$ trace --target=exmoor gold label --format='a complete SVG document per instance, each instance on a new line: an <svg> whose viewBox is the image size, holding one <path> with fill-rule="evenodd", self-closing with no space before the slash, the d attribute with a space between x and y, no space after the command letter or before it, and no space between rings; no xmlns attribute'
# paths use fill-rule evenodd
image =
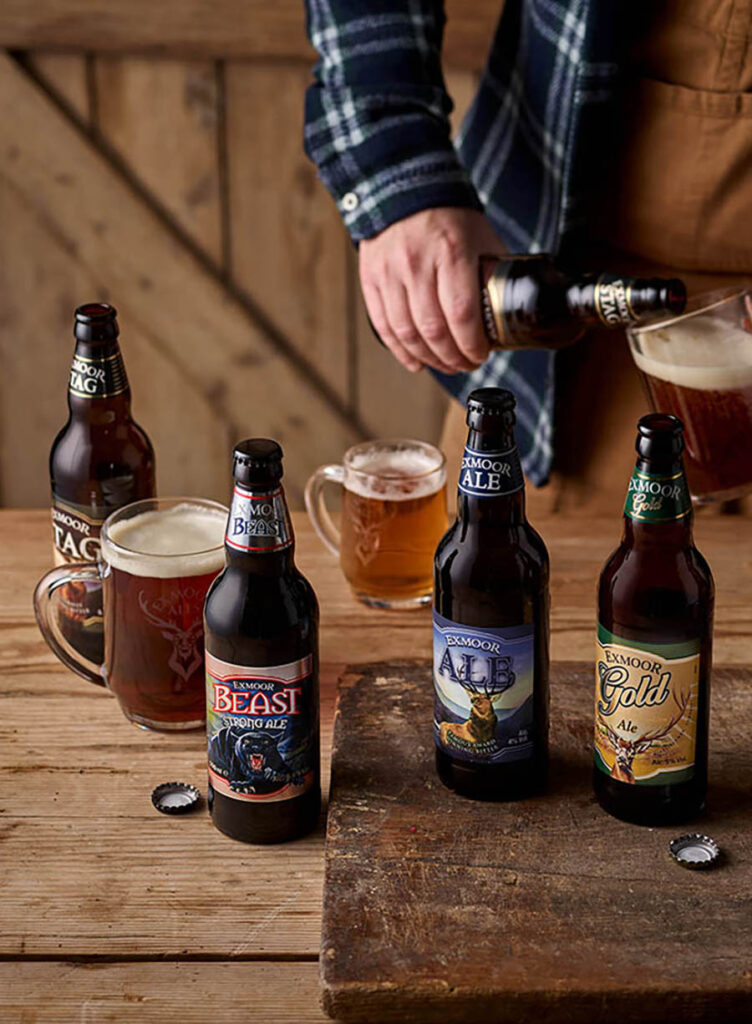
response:
<svg viewBox="0 0 752 1024"><path fill-rule="evenodd" d="M595 701L595 763L597 768L617 781L630 784L663 785L687 781L693 777L694 771L699 688L700 640L673 644L639 644L613 635L599 625L596 656Z"/></svg>

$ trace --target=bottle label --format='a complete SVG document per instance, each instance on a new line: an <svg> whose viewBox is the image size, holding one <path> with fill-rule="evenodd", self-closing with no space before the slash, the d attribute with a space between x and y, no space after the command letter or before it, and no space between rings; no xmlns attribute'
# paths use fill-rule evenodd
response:
<svg viewBox="0 0 752 1024"><path fill-rule="evenodd" d="M312 656L278 666L255 667L235 665L223 661L206 651L207 729L209 774L214 790L226 796L240 801L273 802L297 798L315 784L318 757L317 709Z"/></svg>
<svg viewBox="0 0 752 1024"><path fill-rule="evenodd" d="M607 274L601 274L596 282L594 292L595 310L601 322L608 326L624 324L630 324L637 319L633 311L631 303L631 296L632 282L630 278Z"/></svg>
<svg viewBox="0 0 752 1024"><path fill-rule="evenodd" d="M640 643L615 636L599 625L596 654L594 755L597 768L617 781L641 785L666 785L690 780L694 774L700 667L700 640L681 643Z"/></svg>
<svg viewBox="0 0 752 1024"><path fill-rule="evenodd" d="M226 530L225 541L231 548L243 552L269 552L281 550L290 546L294 540L289 514L281 487L272 493L266 492L254 494L236 483L234 487L231 507Z"/></svg>
<svg viewBox="0 0 752 1024"><path fill-rule="evenodd" d="M79 506L62 500L53 493L51 509L54 543L54 559L57 566L79 562L97 562L100 557L100 535L102 524L112 510L101 507ZM100 584L82 580L76 580L62 587L60 598L61 611L70 624L91 632L101 632L103 628L102 593Z"/></svg>
<svg viewBox="0 0 752 1024"><path fill-rule="evenodd" d="M488 764L506 763L530 758L533 754L534 726L533 686L534 680L534 627L530 625L508 628L487 628L471 627L452 622L434 611L434 736L437 747L455 759Z"/></svg>
<svg viewBox="0 0 752 1024"><path fill-rule="evenodd" d="M505 451L478 451L466 445L464 450L459 477L458 488L461 493L476 497L496 497L520 492L524 487L524 480L517 448L515 446Z"/></svg>
<svg viewBox="0 0 752 1024"><path fill-rule="evenodd" d="M689 515L692 509L691 499L683 471L670 476L646 473L635 468L630 480L624 508L624 514L634 520L643 522L664 523L680 520Z"/></svg>
<svg viewBox="0 0 752 1024"><path fill-rule="evenodd" d="M95 358L74 354L69 379L69 393L79 398L94 400L111 398L121 394L128 389L128 381L120 349L110 355Z"/></svg>

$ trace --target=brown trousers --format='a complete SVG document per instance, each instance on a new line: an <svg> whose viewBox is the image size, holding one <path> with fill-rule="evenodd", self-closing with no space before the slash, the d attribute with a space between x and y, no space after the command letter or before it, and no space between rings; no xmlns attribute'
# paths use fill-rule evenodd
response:
<svg viewBox="0 0 752 1024"><path fill-rule="evenodd" d="M641 27L629 64L631 73L616 113L620 122L618 147L605 164L603 196L595 198L584 266L649 276L682 276L691 294L752 281L752 0L639 0L633 7ZM623 333L593 332L575 346L557 355L557 395L555 433L555 471L547 488L528 488L531 515L556 512L618 515L634 459L635 424L649 408ZM458 467L465 435L464 410L452 402L445 424L443 443L451 473Z"/></svg>

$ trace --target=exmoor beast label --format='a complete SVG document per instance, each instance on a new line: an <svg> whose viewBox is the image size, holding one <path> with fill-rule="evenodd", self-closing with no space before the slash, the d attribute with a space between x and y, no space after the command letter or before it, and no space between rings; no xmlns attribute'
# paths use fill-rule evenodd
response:
<svg viewBox="0 0 752 1024"><path fill-rule="evenodd" d="M700 640L671 644L641 644L615 636L599 625L596 654L595 703L595 763L598 769L618 781L633 784L663 785L690 780L694 773L700 661Z"/></svg>
<svg viewBox="0 0 752 1024"><path fill-rule="evenodd" d="M110 355L96 358L74 354L69 380L69 392L77 397L87 399L106 399L123 393L128 387L128 381L120 350Z"/></svg>
<svg viewBox="0 0 752 1024"><path fill-rule="evenodd" d="M672 476L664 476L646 473L635 468L629 483L624 509L624 514L637 521L657 523L665 523L679 520L690 514L692 508L691 499L684 474L680 472Z"/></svg>
<svg viewBox="0 0 752 1024"><path fill-rule="evenodd" d="M534 664L534 627L530 625L508 628L469 627L450 621L434 611L434 736L437 747L456 759L484 763L499 763L526 759L532 756L534 720L533 699Z"/></svg>
<svg viewBox="0 0 752 1024"><path fill-rule="evenodd" d="M288 511L281 489L268 493L253 493L236 484L234 488L231 508L228 520L225 538L226 543L238 551L253 552L264 552L280 550L291 545L293 541L293 533Z"/></svg>
<svg viewBox="0 0 752 1024"><path fill-rule="evenodd" d="M216 791L236 800L272 802L291 799L304 793L315 783L318 758L318 717L312 656L282 665L262 667L238 666L223 661L206 651L207 736L210 781Z"/></svg>
<svg viewBox="0 0 752 1024"><path fill-rule="evenodd" d="M464 450L459 477L458 488L461 493L477 497L496 497L521 491L525 485L517 448L513 447L505 451L491 451L481 452L466 446Z"/></svg>

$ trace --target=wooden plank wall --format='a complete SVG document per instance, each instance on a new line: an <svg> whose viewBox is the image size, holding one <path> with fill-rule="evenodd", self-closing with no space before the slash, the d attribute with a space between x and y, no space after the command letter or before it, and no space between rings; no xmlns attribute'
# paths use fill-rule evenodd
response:
<svg viewBox="0 0 752 1024"><path fill-rule="evenodd" d="M48 498L47 456L54 435L65 419L65 378L72 349L71 316L75 304L95 298L110 300L120 309L123 349L134 392L134 411L157 447L160 491L227 498L230 447L237 438L258 433L278 437L286 447L288 491L297 506L308 474L323 461L336 461L348 445L366 436L407 435L438 441L447 399L430 377L408 375L373 341L358 292L356 256L332 202L301 149L303 92L310 78L311 57L297 4L261 5L254 15L254 42L241 45L229 29L238 5L231 0L217 6L214 30L198 43L185 39L206 14L201 1L162 5L161 46L148 39L155 19L134 17L138 4L34 0L7 0L0 10L0 46L26 48L0 54L0 351L0 505L43 506ZM495 7L483 1L450 15L448 84L461 114L470 101ZM85 49L71 50L73 24Z"/></svg>

